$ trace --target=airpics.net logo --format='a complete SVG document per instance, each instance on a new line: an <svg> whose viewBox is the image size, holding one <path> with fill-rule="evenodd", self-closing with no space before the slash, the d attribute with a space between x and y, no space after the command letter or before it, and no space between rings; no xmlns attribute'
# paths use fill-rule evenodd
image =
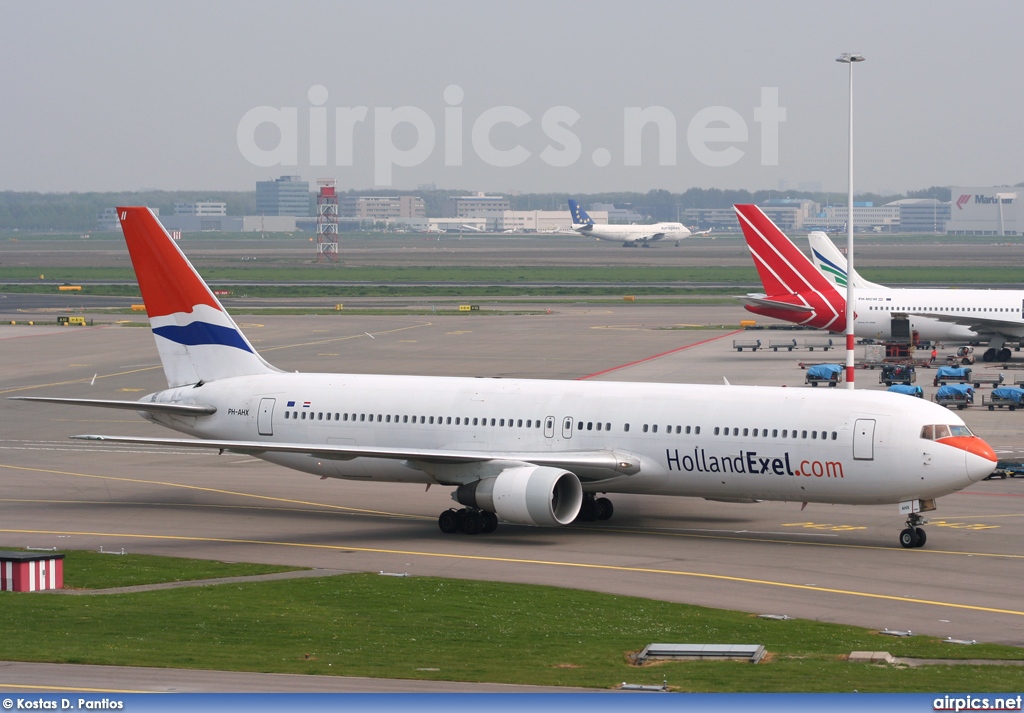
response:
<svg viewBox="0 0 1024 713"><path fill-rule="evenodd" d="M308 90L309 108L291 107L256 106L245 113L237 125L236 138L239 151L248 162L258 167L298 167L300 122L308 123L308 166L328 166L328 137L333 135L335 167L355 166L356 141L372 141L374 185L392 186L395 169L420 166L441 150L446 168L464 166L467 133L474 156L488 166L505 169L536 161L555 168L571 167L584 157L584 145L573 129L582 116L570 106L551 106L540 115L540 124L546 144L529 148L517 142L509 148L495 146L493 135L501 125L510 125L513 135L536 118L517 106L494 106L469 117L462 106L466 93L456 84L443 89L443 106L435 107L434 114L415 106L384 107L336 106L329 112L327 87L315 85ZM743 113L728 106L710 106L697 111L688 121L685 132L687 149L694 159L707 167L729 167L744 159L749 149L751 129ZM651 125L656 134L658 166L677 166L679 123L675 114L664 106L622 108L621 161L625 167L642 166L644 129ZM759 104L746 113L758 127L759 161L762 166L777 166L779 161L779 125L786 121L786 109L778 104L778 87L761 87ZM590 149L589 160L600 169L613 164L613 152L605 147ZM397 145L395 132L416 138L409 147ZM258 140L258 134L276 132L276 146ZM500 129L506 145L509 127Z"/></svg>

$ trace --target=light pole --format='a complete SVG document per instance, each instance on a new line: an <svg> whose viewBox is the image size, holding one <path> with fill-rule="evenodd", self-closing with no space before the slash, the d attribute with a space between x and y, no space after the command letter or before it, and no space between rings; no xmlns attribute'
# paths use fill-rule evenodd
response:
<svg viewBox="0 0 1024 713"><path fill-rule="evenodd" d="M855 367L854 350L855 349L854 269L853 160L853 65L866 59L860 54L844 53L835 61L849 65L849 158L848 189L848 206L847 227L848 231L847 248L847 264L846 309L845 313L846 327L846 389L853 389L855 384L854 371Z"/></svg>

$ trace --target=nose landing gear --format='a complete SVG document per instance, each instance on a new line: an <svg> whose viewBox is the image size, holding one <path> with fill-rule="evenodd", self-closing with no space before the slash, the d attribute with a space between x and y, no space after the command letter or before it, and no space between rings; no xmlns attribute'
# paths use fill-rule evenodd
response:
<svg viewBox="0 0 1024 713"><path fill-rule="evenodd" d="M922 547L925 543L927 538L926 533L921 526L927 522L917 513L911 513L908 517L906 523L907 527L901 531L899 539L902 547L907 548L917 548Z"/></svg>

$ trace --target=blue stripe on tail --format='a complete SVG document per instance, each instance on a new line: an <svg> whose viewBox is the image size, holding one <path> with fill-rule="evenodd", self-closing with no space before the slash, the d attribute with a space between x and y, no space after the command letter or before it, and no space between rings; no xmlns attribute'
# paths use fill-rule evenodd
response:
<svg viewBox="0 0 1024 713"><path fill-rule="evenodd" d="M186 346L209 345L219 345L237 348L252 353L251 349L239 332L233 329L203 322L193 322L186 326L170 325L152 328L154 333L169 340Z"/></svg>

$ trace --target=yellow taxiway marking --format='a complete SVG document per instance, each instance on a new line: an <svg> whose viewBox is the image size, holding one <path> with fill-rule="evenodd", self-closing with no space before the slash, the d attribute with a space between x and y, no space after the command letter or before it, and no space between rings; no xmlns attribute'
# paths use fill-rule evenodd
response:
<svg viewBox="0 0 1024 713"><path fill-rule="evenodd" d="M785 523L780 526L785 527L799 527L813 529L835 531L842 531L865 530L867 526L838 525L828 524L822 524L811 522L803 522L799 523Z"/></svg>
<svg viewBox="0 0 1024 713"><path fill-rule="evenodd" d="M460 335L465 334L472 333L472 330L459 330L455 331L447 332L444 334L449 335Z"/></svg>
<svg viewBox="0 0 1024 713"><path fill-rule="evenodd" d="M0 464L0 468L50 474L111 481L154 485L228 495L293 504L321 507L348 512L352 512L401 518L418 518L421 517L397 513L306 501L301 500L239 492L221 489L162 481L154 481L142 479L80 473L29 467Z"/></svg>
<svg viewBox="0 0 1024 713"><path fill-rule="evenodd" d="M940 527L947 527L957 529L979 530L994 529L1001 527L1000 525L989 525L977 523L955 522L950 522L943 520L932 520L927 522L928 524Z"/></svg>
<svg viewBox="0 0 1024 713"><path fill-rule="evenodd" d="M880 600L1024 617L1024 611L884 594L735 576L692 571L553 560L533 559L382 548L261 540L175 535L158 535L131 533L109 533L103 532L0 529L2 533L65 536L110 537L135 539L275 546L335 551L355 552L483 562L487 562L633 573L654 574L766 586L828 594Z"/></svg>
<svg viewBox="0 0 1024 713"><path fill-rule="evenodd" d="M0 464L0 468L24 471L120 482L126 482L208 492L274 502L303 505L366 515L415 520L429 520L434 518L413 514L374 510L250 493L163 481L157 481L106 475L99 475L4 464ZM911 551L903 548L850 543L797 541L771 538L743 537L739 533L717 534L603 527L599 530L592 530L596 534L607 533L697 539L738 541L813 547L824 547L906 553ZM917 556L934 555L952 555L1001 559L1024 559L1024 554L936 550L938 549L912 550ZM572 528L577 531L587 528Z"/></svg>

